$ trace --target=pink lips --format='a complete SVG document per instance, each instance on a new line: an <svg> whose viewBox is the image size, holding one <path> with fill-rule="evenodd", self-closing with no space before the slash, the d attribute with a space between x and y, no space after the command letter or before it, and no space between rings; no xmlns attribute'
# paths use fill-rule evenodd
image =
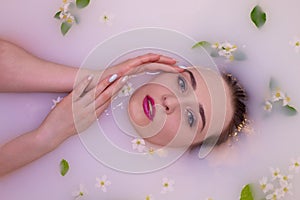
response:
<svg viewBox="0 0 300 200"><path fill-rule="evenodd" d="M155 103L153 98L148 95L144 98L143 103L143 109L146 116L152 121L155 115Z"/></svg>

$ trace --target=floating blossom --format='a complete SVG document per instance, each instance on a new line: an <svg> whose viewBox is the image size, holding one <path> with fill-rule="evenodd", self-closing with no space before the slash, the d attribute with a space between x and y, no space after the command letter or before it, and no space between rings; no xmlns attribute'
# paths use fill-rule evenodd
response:
<svg viewBox="0 0 300 200"><path fill-rule="evenodd" d="M285 97L285 95L278 87L274 93L273 93L272 97L272 101L275 102L281 100L283 100Z"/></svg>
<svg viewBox="0 0 300 200"><path fill-rule="evenodd" d="M269 183L268 184L268 180L267 177L263 177L259 182L261 190L265 193L266 193L271 190L273 189L273 185Z"/></svg>
<svg viewBox="0 0 300 200"><path fill-rule="evenodd" d="M174 189L173 185L176 183L172 180L167 178L163 178L162 182L163 188L161 192L161 193L165 193L173 191Z"/></svg>
<svg viewBox="0 0 300 200"><path fill-rule="evenodd" d="M137 150L139 152L143 152L145 148L145 141L143 139L137 138L131 141L133 150Z"/></svg>
<svg viewBox="0 0 300 200"><path fill-rule="evenodd" d="M292 47L294 47L296 53L299 53L300 45L300 39L298 37L294 37L294 39L293 40L289 42Z"/></svg>
<svg viewBox="0 0 300 200"><path fill-rule="evenodd" d="M114 15L111 15L105 12L104 11L103 15L100 16L100 22L103 23L107 24L108 25L112 25L111 21L114 19Z"/></svg>
<svg viewBox="0 0 300 200"><path fill-rule="evenodd" d="M73 192L72 191L72 195L74 198L74 199L78 200L76 199L81 199L88 195L88 193L86 189L83 184L80 184L79 187L79 189Z"/></svg>
<svg viewBox="0 0 300 200"><path fill-rule="evenodd" d="M272 168L270 169L272 174L273 180L281 178L280 177L280 169L279 168L273 169L275 168Z"/></svg>
<svg viewBox="0 0 300 200"><path fill-rule="evenodd" d="M292 184L288 183L284 184L286 185L283 185L281 189L280 189L283 195L283 196L287 194L293 195L292 194L291 190L292 188Z"/></svg>
<svg viewBox="0 0 300 200"><path fill-rule="evenodd" d="M291 171L296 171L294 172L299 173L300 165L300 160L299 162L300 158L296 159L291 159L291 165L289 167L290 172Z"/></svg>
<svg viewBox="0 0 300 200"><path fill-rule="evenodd" d="M291 100L291 98L289 96L285 95L283 99L283 103L282 106L284 106L289 105L289 104Z"/></svg>
<svg viewBox="0 0 300 200"><path fill-rule="evenodd" d="M130 96L133 92L134 90L132 86L132 83L128 82L128 83L124 85L122 89L119 91L118 96L121 97L126 96Z"/></svg>
<svg viewBox="0 0 300 200"><path fill-rule="evenodd" d="M266 196L266 199L269 200L277 200L282 198L284 194L283 193L281 190L278 189L276 190L272 193Z"/></svg>
<svg viewBox="0 0 300 200"><path fill-rule="evenodd" d="M216 42L212 44L211 47L215 49L219 49L220 45L218 42Z"/></svg>
<svg viewBox="0 0 300 200"><path fill-rule="evenodd" d="M290 182L293 177L292 175L280 175L280 184L283 186L287 184L288 182L289 184L289 180Z"/></svg>
<svg viewBox="0 0 300 200"><path fill-rule="evenodd" d="M264 110L270 112L271 112L272 108L272 103L271 102L267 100L266 102L265 100Z"/></svg>
<svg viewBox="0 0 300 200"><path fill-rule="evenodd" d="M234 59L233 52L234 52L237 50L237 46L232 44L228 42L226 42L219 45L218 46L219 52L217 53L221 56L225 57L231 61L235 60Z"/></svg>
<svg viewBox="0 0 300 200"><path fill-rule="evenodd" d="M56 107L58 103L62 101L63 97L59 97L61 96L57 97L57 99L52 99L53 104L51 108L51 110L55 108Z"/></svg>
<svg viewBox="0 0 300 200"><path fill-rule="evenodd" d="M111 185L111 183L108 179L107 181L107 176L105 175L103 175L101 179L97 178L96 177L97 184L96 182L96 187L101 188L103 192L107 192L107 188L106 187Z"/></svg>
<svg viewBox="0 0 300 200"><path fill-rule="evenodd" d="M150 194L151 195L147 195L145 198L145 200L154 200L153 196Z"/></svg>

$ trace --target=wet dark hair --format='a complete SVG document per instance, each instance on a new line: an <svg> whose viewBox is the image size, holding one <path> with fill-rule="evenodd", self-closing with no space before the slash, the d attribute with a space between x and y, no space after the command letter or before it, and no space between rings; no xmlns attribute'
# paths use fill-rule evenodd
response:
<svg viewBox="0 0 300 200"><path fill-rule="evenodd" d="M247 121L247 111L246 102L248 99L248 97L244 89L240 84L237 79L230 74L226 73L222 73L222 77L229 88L233 110L233 115L231 120L229 124L226 128L222 130L221 134L219 136L215 136L213 135L209 137L200 143L191 146L191 150L194 150L195 148L205 144L206 146L219 145L225 142L232 136L236 136L243 128L246 125ZM217 143L214 142L217 140Z"/></svg>
<svg viewBox="0 0 300 200"><path fill-rule="evenodd" d="M233 116L229 124L222 132L217 142L217 145L221 144L227 141L228 138L232 136L236 136L243 128L246 124L247 116L247 111L246 102L248 99L248 97L244 89L240 84L238 80L230 74L226 73L227 74L223 73L222 76L229 88L231 94L232 100L231 98L233 109Z"/></svg>

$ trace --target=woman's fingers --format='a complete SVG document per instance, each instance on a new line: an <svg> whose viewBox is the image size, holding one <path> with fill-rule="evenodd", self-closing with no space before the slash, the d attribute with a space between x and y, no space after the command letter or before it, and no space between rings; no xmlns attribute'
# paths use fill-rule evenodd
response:
<svg viewBox="0 0 300 200"><path fill-rule="evenodd" d="M72 93L73 97L73 101L76 101L81 97L85 90L88 86L93 78L91 75L87 77L78 84L74 89Z"/></svg>
<svg viewBox="0 0 300 200"><path fill-rule="evenodd" d="M126 76L119 79L109 86L96 97L95 102L95 109L97 109L102 106L106 104L106 102L111 100L120 90L126 83L128 78L127 76Z"/></svg>

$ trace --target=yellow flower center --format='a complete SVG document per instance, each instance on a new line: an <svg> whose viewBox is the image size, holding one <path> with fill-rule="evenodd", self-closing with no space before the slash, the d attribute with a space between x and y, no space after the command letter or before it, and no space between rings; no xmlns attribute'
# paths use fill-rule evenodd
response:
<svg viewBox="0 0 300 200"><path fill-rule="evenodd" d="M104 21L108 21L109 20L108 16L104 15L103 18Z"/></svg>
<svg viewBox="0 0 300 200"><path fill-rule="evenodd" d="M148 151L150 155L153 155L154 153L155 152L153 148L150 148Z"/></svg>
<svg viewBox="0 0 300 200"><path fill-rule="evenodd" d="M146 197L146 200L150 200L150 196L148 194Z"/></svg>
<svg viewBox="0 0 300 200"><path fill-rule="evenodd" d="M262 190L266 189L266 184L261 184L261 188Z"/></svg>
<svg viewBox="0 0 300 200"><path fill-rule="evenodd" d="M290 102L291 98L287 96L285 100L288 102Z"/></svg>
<svg viewBox="0 0 300 200"><path fill-rule="evenodd" d="M273 193L272 200L277 200L277 196L278 195L274 194Z"/></svg>
<svg viewBox="0 0 300 200"><path fill-rule="evenodd" d="M136 143L138 145L140 145L141 143L138 139Z"/></svg>
<svg viewBox="0 0 300 200"><path fill-rule="evenodd" d="M73 19L72 18L68 18L66 21L69 23L73 23Z"/></svg>
<svg viewBox="0 0 300 200"><path fill-rule="evenodd" d="M67 0L62 0L62 1L65 5L67 2Z"/></svg>
<svg viewBox="0 0 300 200"><path fill-rule="evenodd" d="M287 176L283 176L283 180L287 181L288 179L288 177Z"/></svg>
<svg viewBox="0 0 300 200"><path fill-rule="evenodd" d="M274 175L275 177L279 175L278 172L274 172Z"/></svg>
<svg viewBox="0 0 300 200"><path fill-rule="evenodd" d="M300 165L298 162L295 162L294 166L297 167L299 167Z"/></svg>
<svg viewBox="0 0 300 200"><path fill-rule="evenodd" d="M289 190L287 187L284 187L283 190L286 194Z"/></svg>
<svg viewBox="0 0 300 200"><path fill-rule="evenodd" d="M281 96L280 92L276 92L275 96L278 98Z"/></svg>
<svg viewBox="0 0 300 200"><path fill-rule="evenodd" d="M80 191L79 196L83 196L84 195L82 191L81 193Z"/></svg>
<svg viewBox="0 0 300 200"><path fill-rule="evenodd" d="M297 41L295 44L296 47L299 47L300 45L300 41Z"/></svg>
<svg viewBox="0 0 300 200"><path fill-rule="evenodd" d="M101 186L104 186L105 184L104 180L103 182L102 180L100 183Z"/></svg>
<svg viewBox="0 0 300 200"><path fill-rule="evenodd" d="M168 183L164 183L164 187L168 187L170 185Z"/></svg>

